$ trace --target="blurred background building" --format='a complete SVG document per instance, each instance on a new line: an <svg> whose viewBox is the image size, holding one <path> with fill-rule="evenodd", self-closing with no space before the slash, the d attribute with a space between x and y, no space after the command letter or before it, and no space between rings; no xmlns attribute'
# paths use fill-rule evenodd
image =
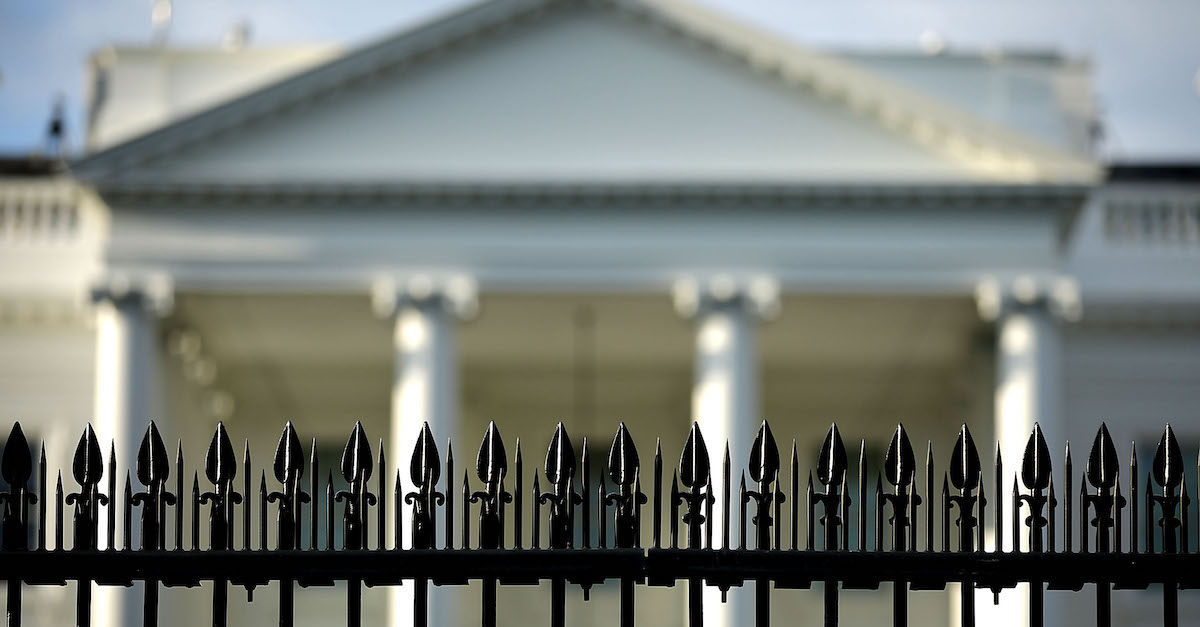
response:
<svg viewBox="0 0 1200 627"><path fill-rule="evenodd" d="M557 419L600 452L625 420L645 458L662 435L665 459L676 459L689 423L699 421L714 452L727 440L736 466L764 417L783 440L795 437L802 468L810 465L830 421L879 460L896 420L944 457L963 421L982 443L995 437L1012 469L1036 420L1059 453L1069 438L1085 451L1099 422L1149 456L1165 420L1195 449L1200 426L1200 166L1186 163L1102 163L1092 148L1098 123L1088 61L1043 52L855 52L817 51L685 3L662 0L588 2L498 0L469 7L354 51L330 47L256 48L233 36L224 48L110 47L91 58L85 156L68 162L49 156L0 160L0 419L22 421L32 442L44 437L52 466L66 464L85 421L118 443L121 466L129 466L148 419L183 441L189 466L199 461L217 420L248 441L262 467L286 419L317 443L322 459L335 460L356 418L403 464L422 421L469 459L490 419L534 461ZM49 625L70 621L70 588L40 588L27 594L26 615ZM684 624L681 590L651 589L637 607L647 624ZM535 590L502 590L503 624L539 623L549 609ZM842 617L849 624L882 624L891 608L884 593L848 591ZM299 616L316 625L337 623L345 596L326 589L298 593ZM171 625L207 623L207 596L197 591L165 591ZM367 621L405 624L402 589L367 591ZM1118 624L1134 625L1161 602L1155 594L1129 590L1113 595ZM616 592L601 588L569 610L575 625L608 623ZM439 624L475 624L473 590L438 594ZM919 624L953 625L955 595L931 592L910 611ZM1089 599L1050 592L1051 625L1088 624ZM96 607L100 624L119 625L141 595L105 588ZM775 594L776 616L820 615L819 592L782 591ZM234 612L238 625L273 621L275 592L268 587ZM714 590L708 614L713 625L745 624L741 590L722 606ZM989 624L1016 625L1022 620L1019 590L1005 593Z"/></svg>

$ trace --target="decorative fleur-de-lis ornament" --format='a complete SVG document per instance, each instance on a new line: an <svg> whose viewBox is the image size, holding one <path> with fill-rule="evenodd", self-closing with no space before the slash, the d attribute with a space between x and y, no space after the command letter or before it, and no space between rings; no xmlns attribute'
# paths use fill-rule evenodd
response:
<svg viewBox="0 0 1200 627"><path fill-rule="evenodd" d="M838 529L844 524L842 513L849 495L844 495L848 465L848 459L845 447L837 425L832 424L823 442L818 456L817 469L818 480L825 488L824 492L813 492L809 501L809 521L815 519L815 508L819 503L822 507L822 516L820 521L825 530L825 550L836 550L847 547L840 545Z"/></svg>
<svg viewBox="0 0 1200 627"><path fill-rule="evenodd" d="M1096 494L1083 496L1083 510L1082 515L1086 518L1088 507L1092 508L1094 517L1090 522L1091 526L1096 528L1097 538L1096 551L1105 552L1110 550L1110 530L1115 524L1114 505L1117 506L1117 515L1125 504L1124 498L1114 498L1113 490L1116 486L1119 478L1119 460L1114 443L1105 423L1102 423L1094 441L1085 469L1086 480L1096 490ZM1080 538L1086 545L1087 538Z"/></svg>
<svg viewBox="0 0 1200 627"><path fill-rule="evenodd" d="M705 506L710 506L715 500L711 493L710 484L710 457L698 424L694 421L682 451L679 466L679 480L688 491L675 493L673 500L675 507L683 503L688 504L688 511L682 517L683 522L688 525L688 548L701 548L701 530L706 518L702 511Z"/></svg>
<svg viewBox="0 0 1200 627"><path fill-rule="evenodd" d="M1163 553L1174 553L1178 551L1177 530L1183 525L1176 508L1181 503L1181 496L1175 493L1184 480L1183 471L1183 457L1172 427L1168 424L1165 428L1154 456L1151 475L1163 492L1159 495L1151 495L1152 502L1158 505L1161 515L1159 524L1163 532ZM1186 506L1187 495L1185 490L1181 495Z"/></svg>
<svg viewBox="0 0 1200 627"><path fill-rule="evenodd" d="M210 530L210 550L227 550L233 548L234 516L234 506L242 502L242 495L233 490L233 483L237 473L237 459L230 439L222 421L218 423L206 455L205 464L205 476L214 487L214 492L205 492L200 495L200 504L210 504L209 518Z"/></svg>
<svg viewBox="0 0 1200 627"><path fill-rule="evenodd" d="M770 549L770 529L775 522L771 515L772 501L778 499L781 503L784 495L771 487L777 481L780 468L780 459L777 444L768 423L764 420L751 447L748 467L751 479L758 484L758 489L744 492L743 503L755 500L756 510L753 520L756 533L756 548L760 550Z"/></svg>
<svg viewBox="0 0 1200 627"><path fill-rule="evenodd" d="M1019 517L1019 509L1023 503L1029 507L1030 515L1023 520L1030 530L1030 552L1043 552L1042 530L1050 523L1043 512L1043 507L1049 502L1045 492L1050 486L1052 479L1050 452L1039 424L1035 422L1034 427L1025 448L1020 475L1022 483L1031 494L1021 494L1017 496L1015 516ZM1013 541L1015 547L1018 541L1015 531Z"/></svg>
<svg viewBox="0 0 1200 627"><path fill-rule="evenodd" d="M479 530L478 535L480 548L487 549L503 548L504 514L504 504L512 502L512 494L505 490L504 483L508 468L506 453L502 439L497 427L492 420L486 431L477 455L476 466L476 475L483 484L483 490L473 492L470 496L470 503L481 503L479 518Z"/></svg>
<svg viewBox="0 0 1200 627"><path fill-rule="evenodd" d="M369 440L360 422L356 421L355 425L344 449L341 461L341 472L350 489L337 492L335 501L345 503L343 516L344 546L345 550L359 550L367 548L367 508L377 504L377 496L368 491L368 481L372 474L374 465Z"/></svg>
<svg viewBox="0 0 1200 627"><path fill-rule="evenodd" d="M28 505L37 503L37 496L28 490L27 485L33 469L32 459L28 443L19 423L14 423L0 460L0 473L9 487L9 492L0 494L0 503L3 507L4 550L24 550L28 548Z"/></svg>
<svg viewBox="0 0 1200 627"><path fill-rule="evenodd" d="M885 455L884 466L884 477L894 488L894 494L879 493L880 505L891 504L892 513L893 550L900 551L906 550L906 529L912 524L910 507L921 504L921 497L914 492L914 480L916 467L915 454L908 435L902 423L898 424Z"/></svg>
<svg viewBox="0 0 1200 627"><path fill-rule="evenodd" d="M648 502L647 496L639 491L639 480L640 462L636 448L624 422L620 422L608 456L608 474L617 491L605 494L605 505L615 505L615 545L619 548L631 548L639 545L640 519L640 506ZM601 518L604 519L604 512L600 512Z"/></svg>
<svg viewBox="0 0 1200 627"><path fill-rule="evenodd" d="M76 448L72 467L73 475L80 487L80 492L68 494L65 501L66 505L75 505L73 521L74 529L74 549L79 550L95 550L98 546L98 510L100 505L108 505L109 495L100 494L98 485L102 477L104 465L100 448L94 432L89 422Z"/></svg>
<svg viewBox="0 0 1200 627"><path fill-rule="evenodd" d="M957 504L959 511L957 522L960 536L959 551L974 551L973 532L980 520L975 516L975 506L978 500L982 509L983 497L974 495L973 491L981 486L982 469L977 449L967 425L963 424L952 452L949 468L950 480L954 487L959 490L959 494L950 496L946 503L947 510Z"/></svg>
<svg viewBox="0 0 1200 627"><path fill-rule="evenodd" d="M405 502L414 505L412 513L412 547L416 549L428 549L435 548L436 529L436 508L445 502L445 495L435 489L441 473L441 461L435 440L428 424L424 423L415 446L410 465L410 480L418 488L418 492L410 492L405 497Z"/></svg>
<svg viewBox="0 0 1200 627"><path fill-rule="evenodd" d="M175 504L177 495L166 491L166 483L170 473L170 460L163 441L155 423L151 421L141 442L137 458L136 471L139 482L146 486L146 491L134 494L131 499L132 506L142 506L141 516L142 550L159 550L165 548L166 506Z"/></svg>
<svg viewBox="0 0 1200 627"><path fill-rule="evenodd" d="M551 491L536 496L541 504L550 503L549 520L550 548L567 548L573 545L574 517L574 505L582 503L582 497L574 489L576 465L576 455L563 423L558 422L548 448L544 469Z"/></svg>
<svg viewBox="0 0 1200 627"><path fill-rule="evenodd" d="M301 508L312 499L310 495L302 491L301 482L305 468L304 454L300 441L292 423L288 420L278 442L273 462L273 474L282 487L282 491L273 491L267 497L269 502L279 502L277 549L288 550L298 549L302 521ZM265 511L260 514L266 515Z"/></svg>

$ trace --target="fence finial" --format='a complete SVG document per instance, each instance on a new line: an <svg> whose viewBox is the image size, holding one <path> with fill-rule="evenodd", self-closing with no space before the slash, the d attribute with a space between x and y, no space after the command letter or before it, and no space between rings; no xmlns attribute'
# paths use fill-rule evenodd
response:
<svg viewBox="0 0 1200 627"><path fill-rule="evenodd" d="M751 499L755 500L756 507L754 519L757 550L765 550L770 548L770 533L772 525L781 522L772 518L772 501L784 499L782 493L772 490L772 482L777 481L780 465L780 457L776 441L768 423L765 419L761 424L752 446L748 465L751 479L758 484L758 489L744 491L743 506ZM745 519L741 526L745 528Z"/></svg>
<svg viewBox="0 0 1200 627"><path fill-rule="evenodd" d="M19 423L14 423L4 447L3 456L0 460L0 472L9 488L8 493L0 493L0 503L3 507L4 550L24 550L28 548L28 525L27 506L38 502L38 496L28 491L27 485L33 470L32 458L27 440ZM43 529L39 548L45 550ZM9 581L10 586L20 586L19 582ZM44 465L45 456L43 444L42 461ZM45 486L41 485L38 489L44 491ZM41 526L45 524L43 514ZM45 484L43 471L42 484Z"/></svg>
<svg viewBox="0 0 1200 627"><path fill-rule="evenodd" d="M170 461L163 441L155 423L151 421L143 438L138 452L136 469L139 482L146 486L147 491L131 495L131 505L139 505L143 507L141 515L142 550L165 549L163 532L165 523L166 505L173 505L176 501L176 495L166 491L166 483L170 473Z"/></svg>
<svg viewBox="0 0 1200 627"><path fill-rule="evenodd" d="M1047 489L1051 476L1051 464L1049 448L1039 425L1036 421L1025 448L1022 466L1022 482L1028 490L1042 490Z"/></svg>
<svg viewBox="0 0 1200 627"><path fill-rule="evenodd" d="M960 433L952 452L952 461L949 467L951 482L957 490L972 490L979 486L981 467L980 459L974 442L969 429L965 423L960 427Z"/></svg>
<svg viewBox="0 0 1200 627"><path fill-rule="evenodd" d="M837 426L835 422L830 428L824 440L818 455L817 476L818 481L827 488L839 481L848 466L847 454Z"/></svg>
<svg viewBox="0 0 1200 627"><path fill-rule="evenodd" d="M435 489L441 473L441 461L436 444L428 423L424 423L413 452L410 464L410 478L419 491L408 493L405 497L405 502L414 505L412 517L412 547L419 549L428 549L435 548L436 531L436 507L445 502L445 495ZM400 516L399 509L395 515Z"/></svg>
<svg viewBox="0 0 1200 627"><path fill-rule="evenodd" d="M504 481L508 469L506 453L502 439L496 424L492 420L487 428L477 456L476 465L477 476L484 484L484 490L473 492L470 496L470 503L481 502L479 517L479 548L488 549L502 548L504 527L503 522L504 505L512 500L512 495L504 489ZM467 508L464 502L464 513Z"/></svg>
<svg viewBox="0 0 1200 627"><path fill-rule="evenodd" d="M280 550L298 549L301 535L301 511L302 503L310 502L311 496L301 491L300 481L304 474L305 466L304 453L297 433L292 423L288 420L278 442L273 462L273 474L283 487L282 492L274 491L267 494L267 502L279 502L277 545ZM266 513L265 509L260 514L265 517Z"/></svg>

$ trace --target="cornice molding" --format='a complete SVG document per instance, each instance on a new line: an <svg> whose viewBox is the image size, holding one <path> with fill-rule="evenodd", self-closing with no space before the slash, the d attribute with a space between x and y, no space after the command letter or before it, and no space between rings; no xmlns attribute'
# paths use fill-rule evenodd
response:
<svg viewBox="0 0 1200 627"><path fill-rule="evenodd" d="M691 208L720 207L731 202L741 206L793 208L800 206L835 206L839 208L927 207L969 205L973 207L995 205L1006 207L1036 206L1072 210L1077 209L1093 189L1088 185L840 183L706 183L684 182L643 183L437 183L331 183L269 182L253 184L159 182L113 182L100 185L96 189L111 206L119 207L123 202L277 202L306 205L331 203L408 203L435 202L452 207L520 204L527 207L550 206L562 203L636 206L686 204Z"/></svg>

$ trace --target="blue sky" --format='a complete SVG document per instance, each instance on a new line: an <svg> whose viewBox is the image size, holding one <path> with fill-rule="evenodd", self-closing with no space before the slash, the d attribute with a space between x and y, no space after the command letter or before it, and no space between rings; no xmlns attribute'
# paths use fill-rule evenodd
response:
<svg viewBox="0 0 1200 627"><path fill-rule="evenodd" d="M1106 128L1105 155L1116 160L1200 159L1200 2L1193 0L1012 0L1001 2L958 0L695 0L728 14L817 47L916 48L923 31L935 30L952 49L1006 48L1047 49L1093 60L1097 95ZM77 145L82 121L86 59L90 53L109 43L145 43L151 39L150 12L152 0L0 0L0 154L22 153L38 146L56 93L65 96ZM462 0L175 0L170 42L174 45L218 45L230 25L243 20L252 26L252 44L334 42L352 48L463 4Z"/></svg>

